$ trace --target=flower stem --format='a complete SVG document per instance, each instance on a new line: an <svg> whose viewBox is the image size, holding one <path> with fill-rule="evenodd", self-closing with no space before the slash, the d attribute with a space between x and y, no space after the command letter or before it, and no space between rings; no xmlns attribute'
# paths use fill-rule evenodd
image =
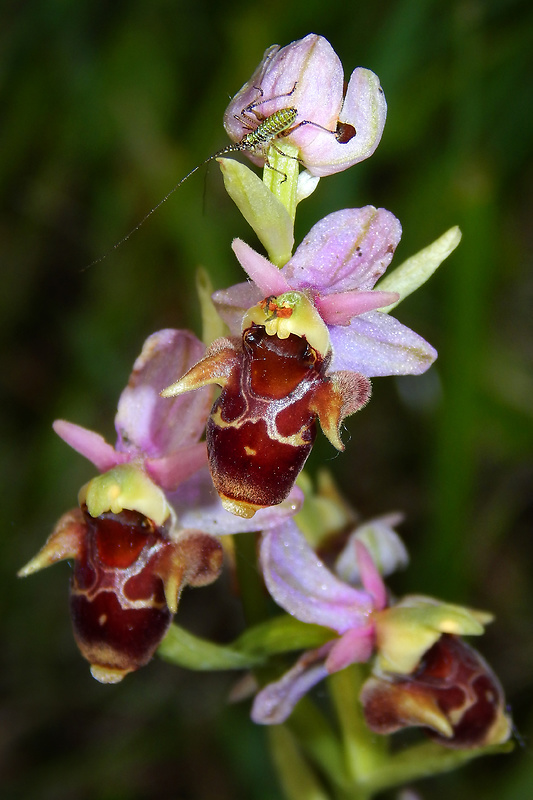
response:
<svg viewBox="0 0 533 800"><path fill-rule="evenodd" d="M346 768L350 782L356 786L364 783L368 776L375 774L386 761L386 739L375 735L368 729L363 716L362 709L359 699L360 690L365 677L363 667L353 665L332 675L328 679L329 688L341 730L343 742ZM359 794L354 794L350 796L359 798ZM366 797L366 791L360 797Z"/></svg>

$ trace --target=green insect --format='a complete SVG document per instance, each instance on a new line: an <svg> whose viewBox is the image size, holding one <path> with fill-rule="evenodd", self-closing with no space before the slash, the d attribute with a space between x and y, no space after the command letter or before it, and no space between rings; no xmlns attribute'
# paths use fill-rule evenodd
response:
<svg viewBox="0 0 533 800"><path fill-rule="evenodd" d="M111 253L123 244L164 204L175 191L197 171L206 164L228 153L241 152L246 152L265 159L265 166L275 171L280 172L269 163L267 154L270 147L274 145L276 139L289 134L301 126L309 124L314 125L338 137L338 131L330 131L322 126L307 120L296 123L298 112L296 107L288 107L280 109L268 116L264 117L257 110L262 104L284 97L290 97L295 91L297 84L295 83L291 90L285 94L263 99L263 90L256 87L261 96L246 107L235 117L248 131L239 142L228 145L211 155L195 167L175 184L159 202L124 236L103 255L88 265L86 269L101 262Z"/></svg>

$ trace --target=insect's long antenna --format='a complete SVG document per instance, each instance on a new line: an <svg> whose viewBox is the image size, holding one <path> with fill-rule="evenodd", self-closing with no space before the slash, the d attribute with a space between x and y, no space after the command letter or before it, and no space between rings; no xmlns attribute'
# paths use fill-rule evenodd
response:
<svg viewBox="0 0 533 800"><path fill-rule="evenodd" d="M268 160L267 151L277 137L288 131L294 124L298 113L296 107L282 108L260 121L257 126L244 135L240 142L230 144L210 156L195 167L167 192L165 196L124 236L102 255L86 266L83 271L99 263L125 243L169 198L180 186L200 168L211 161L225 154L235 152L248 152L264 158L266 165L273 169ZM252 110L265 101L261 100L246 106L241 115L241 119L250 110ZM296 125L314 124L306 120ZM297 84L287 95L291 95Z"/></svg>
<svg viewBox="0 0 533 800"><path fill-rule="evenodd" d="M168 191L164 197L149 211L143 217L132 229L102 255L90 263L80 271L82 272L106 259L109 255L123 245L135 232L141 228L144 224L169 198L174 192L198 170L203 166L213 160L227 153L239 151L244 148L238 143L229 145L213 154L196 166Z"/></svg>

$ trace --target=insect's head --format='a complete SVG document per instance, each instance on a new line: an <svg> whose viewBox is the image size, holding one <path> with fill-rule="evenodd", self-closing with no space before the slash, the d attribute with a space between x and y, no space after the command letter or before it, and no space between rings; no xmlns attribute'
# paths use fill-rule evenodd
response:
<svg viewBox="0 0 533 800"><path fill-rule="evenodd" d="M243 332L250 328L253 324L263 326L267 334L282 339L286 339L292 334L306 339L309 344L322 358L326 357L330 350L330 339L328 329L312 301L303 292L295 291L290 291L278 296L269 296L248 310L243 317L242 326Z"/></svg>

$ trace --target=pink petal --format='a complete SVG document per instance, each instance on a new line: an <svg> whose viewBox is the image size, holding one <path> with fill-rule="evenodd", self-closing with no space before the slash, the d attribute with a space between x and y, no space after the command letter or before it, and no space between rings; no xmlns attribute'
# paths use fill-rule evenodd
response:
<svg viewBox="0 0 533 800"><path fill-rule="evenodd" d="M363 290L371 289L390 263L395 249L401 237L401 227L399 221L387 210L367 206L363 208L347 209L331 213L314 225L297 249L294 255L281 271L284 277L292 289L309 290L322 296L356 289Z"/></svg>
<svg viewBox="0 0 533 800"><path fill-rule="evenodd" d="M417 334L389 315L378 311L373 311L353 318L348 327L332 326L329 330L333 353L333 357L330 367L331 371L344 370L359 372L368 377L392 375L420 374L426 371L437 357L435 349Z"/></svg>
<svg viewBox="0 0 533 800"><path fill-rule="evenodd" d="M243 268L258 287L263 297L267 297L271 295L277 296L292 289L290 285L279 269L270 262L263 256L259 254L243 241L237 238L232 241L232 248L240 263Z"/></svg>
<svg viewBox="0 0 533 800"><path fill-rule="evenodd" d="M114 448L106 442L100 434L65 420L56 420L53 424L54 431L70 446L94 464L100 472L105 472L119 464L127 462L129 458L128 454L116 452Z"/></svg>
<svg viewBox="0 0 533 800"><path fill-rule="evenodd" d="M330 674L341 670L353 663L364 663L370 659L373 653L375 636L374 631L374 626L370 624L362 628L358 628L350 629L338 639L333 642L331 649L326 661L326 668Z"/></svg>
<svg viewBox="0 0 533 800"><path fill-rule="evenodd" d="M294 522L290 520L263 534L260 555L264 578L269 592L278 605L300 620L325 626L342 633L351 628L365 625L373 604L371 596L365 591L356 589L342 582L331 573L313 551Z"/></svg>
<svg viewBox="0 0 533 800"><path fill-rule="evenodd" d="M329 325L348 325L352 318L368 311L384 307L395 302L399 299L399 294L394 292L367 291L355 290L328 295L322 298L316 297L315 304L323 320Z"/></svg>
<svg viewBox="0 0 533 800"><path fill-rule="evenodd" d="M212 402L211 389L207 388L173 398L161 398L158 393L179 378L205 354L205 346L189 331L167 329L155 333L147 339L135 364L127 386L120 396L115 423L118 435L117 450L136 456L140 455L155 458L171 456L181 449L197 442L203 432Z"/></svg>
<svg viewBox="0 0 533 800"><path fill-rule="evenodd" d="M351 76L341 112L338 118L340 122L347 123L355 128L355 135L346 143L339 142L336 137L322 132L301 154L306 167L314 176L327 176L343 170L371 156L380 142L385 123L387 107L384 95L377 76L369 70L362 68L356 68Z"/></svg>

